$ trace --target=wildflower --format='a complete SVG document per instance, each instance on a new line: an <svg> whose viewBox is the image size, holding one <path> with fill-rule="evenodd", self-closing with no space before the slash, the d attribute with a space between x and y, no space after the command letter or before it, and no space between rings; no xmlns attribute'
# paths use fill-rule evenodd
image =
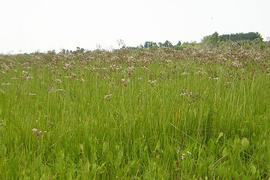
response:
<svg viewBox="0 0 270 180"><path fill-rule="evenodd" d="M127 61L130 63L134 61L136 59L132 56L129 56Z"/></svg>
<svg viewBox="0 0 270 180"><path fill-rule="evenodd" d="M26 76L22 78L25 80L29 80L34 78L31 76Z"/></svg>
<svg viewBox="0 0 270 180"><path fill-rule="evenodd" d="M134 69L134 66L130 66L129 68L128 66L127 72L128 70L128 75L131 76L134 71L135 67Z"/></svg>
<svg viewBox="0 0 270 180"><path fill-rule="evenodd" d="M74 78L72 79L76 78L77 75L75 73L71 73L71 78Z"/></svg>
<svg viewBox="0 0 270 180"><path fill-rule="evenodd" d="M187 98L190 103L195 102L201 97L199 94L196 94L190 91L184 90L180 93L180 96L188 97Z"/></svg>
<svg viewBox="0 0 270 180"><path fill-rule="evenodd" d="M209 79L214 80L218 80L220 78L216 77L209 77Z"/></svg>
<svg viewBox="0 0 270 180"><path fill-rule="evenodd" d="M144 66L143 67L144 69L148 71L150 70L148 67Z"/></svg>
<svg viewBox="0 0 270 180"><path fill-rule="evenodd" d="M1 65L1 66L5 71L6 69L6 71L10 69L10 67L8 65L4 64ZM4 72L4 71L3 70L3 72Z"/></svg>
<svg viewBox="0 0 270 180"><path fill-rule="evenodd" d="M28 72L23 70L22 73L22 75L28 75L30 73Z"/></svg>
<svg viewBox="0 0 270 180"><path fill-rule="evenodd" d="M34 128L33 127L32 132L36 137L41 137L45 134L43 133L47 133L47 131L42 131L36 128Z"/></svg>
<svg viewBox="0 0 270 180"><path fill-rule="evenodd" d="M106 100L111 100L112 96L112 94L107 94L109 95L105 95L104 98Z"/></svg>
<svg viewBox="0 0 270 180"><path fill-rule="evenodd" d="M181 160L184 160L186 158L186 154L184 152L181 156Z"/></svg>
<svg viewBox="0 0 270 180"><path fill-rule="evenodd" d="M127 86L130 81L129 79L121 79L122 84L125 86Z"/></svg>
<svg viewBox="0 0 270 180"><path fill-rule="evenodd" d="M225 86L228 87L233 83L229 81L227 81L226 83L225 81Z"/></svg>
<svg viewBox="0 0 270 180"><path fill-rule="evenodd" d="M192 97L193 95L193 93L191 91L183 90L180 95L181 96Z"/></svg>
<svg viewBox="0 0 270 180"><path fill-rule="evenodd" d="M56 89L55 92L64 92L66 90L62 89Z"/></svg>
<svg viewBox="0 0 270 180"><path fill-rule="evenodd" d="M109 67L113 70L117 70L116 71L120 69L120 67L115 64L113 64Z"/></svg>
<svg viewBox="0 0 270 180"><path fill-rule="evenodd" d="M208 74L204 71L200 70L195 73L198 75L203 75Z"/></svg>
<svg viewBox="0 0 270 180"><path fill-rule="evenodd" d="M157 80L148 80L148 83L152 85L153 87L157 82Z"/></svg>
<svg viewBox="0 0 270 180"><path fill-rule="evenodd" d="M233 67L238 68L242 67L242 64L238 61L233 61L232 64Z"/></svg>
<svg viewBox="0 0 270 180"><path fill-rule="evenodd" d="M57 89L53 87L49 88L48 94L49 93L53 93L60 92L64 92L64 89Z"/></svg>
<svg viewBox="0 0 270 180"><path fill-rule="evenodd" d="M31 74L27 71L22 71L22 76L21 76L24 80L28 80L33 79L33 77L29 75Z"/></svg>
<svg viewBox="0 0 270 180"><path fill-rule="evenodd" d="M183 160L184 160L188 157L192 155L193 154L189 151L185 151L187 152L181 154L180 159Z"/></svg>
<svg viewBox="0 0 270 180"><path fill-rule="evenodd" d="M117 67L117 65L115 64L114 64L110 65L111 70L112 69L116 69L114 68Z"/></svg>
<svg viewBox="0 0 270 180"><path fill-rule="evenodd" d="M58 83L62 83L62 80L60 79L55 79L55 82Z"/></svg>
<svg viewBox="0 0 270 180"><path fill-rule="evenodd" d="M71 65L72 64L66 63L65 63L63 68L66 69L64 70L70 69Z"/></svg>

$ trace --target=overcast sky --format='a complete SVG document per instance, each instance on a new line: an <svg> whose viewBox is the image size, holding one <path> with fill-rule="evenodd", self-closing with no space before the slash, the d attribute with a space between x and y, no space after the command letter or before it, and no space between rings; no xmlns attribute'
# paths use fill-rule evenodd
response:
<svg viewBox="0 0 270 180"><path fill-rule="evenodd" d="M261 33L264 38L270 36L270 0L0 0L0 53L44 51L53 49L60 50L61 48L70 49L74 49L78 46L88 49L93 49L100 45L104 48L117 47L117 39L123 39L127 45L132 46L143 44L143 42L149 40L158 42L168 40L175 43L179 40L184 41L200 41L203 36L210 34L216 31L221 34L225 33L248 32L255 31Z"/></svg>

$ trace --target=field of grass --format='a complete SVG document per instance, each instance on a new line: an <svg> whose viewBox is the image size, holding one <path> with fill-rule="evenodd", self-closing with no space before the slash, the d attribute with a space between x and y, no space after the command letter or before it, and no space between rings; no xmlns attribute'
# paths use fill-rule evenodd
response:
<svg viewBox="0 0 270 180"><path fill-rule="evenodd" d="M93 52L86 54L75 54L64 55L42 54L7 56L1 56L0 63L0 179L130 179L269 179L270 173L270 59L252 57L239 52L228 56L218 52L196 52L169 52L165 49L156 51L136 50L111 52Z"/></svg>

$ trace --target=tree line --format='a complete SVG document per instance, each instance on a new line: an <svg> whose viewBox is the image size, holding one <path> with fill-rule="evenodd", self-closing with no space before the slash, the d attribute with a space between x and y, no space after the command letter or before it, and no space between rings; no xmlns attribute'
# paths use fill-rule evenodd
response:
<svg viewBox="0 0 270 180"><path fill-rule="evenodd" d="M206 36L202 39L201 44L208 45L212 45L214 46L220 44L218 43L227 42L241 42L246 41L250 42L253 41L257 41L262 42L263 40L262 35L257 32L240 33L228 34L226 34L220 35L216 32L211 35ZM141 48L174 48L172 47L180 48L183 46L181 45L191 44L189 43L181 43L181 41L180 40L177 44L173 45L170 41L167 40L163 43L160 42L158 43L151 41L147 41L143 44L145 45L141 45Z"/></svg>
<svg viewBox="0 0 270 180"><path fill-rule="evenodd" d="M217 47L232 44L230 43L235 43L241 45L252 46L255 44L259 45L263 48L267 42L264 43L262 36L257 32L240 33L228 34L224 34L220 35L216 32L212 34L204 37L203 37L202 41L198 43L196 42L184 42L178 41L178 43L174 44L167 40L165 42L161 42L147 41L142 45L135 47L126 47L126 46L123 40L118 40L118 44L121 50L122 49L135 49L139 48L143 49L156 48L168 48L181 49L191 47L199 47L203 46L210 47ZM87 52L87 50L83 48L77 47L76 50L70 50L64 49L59 53L66 54L71 54L82 53ZM48 51L49 54L56 54L55 50L51 51Z"/></svg>
<svg viewBox="0 0 270 180"><path fill-rule="evenodd" d="M263 41L262 35L257 32L240 33L230 34L226 34L220 35L216 32L211 35L203 37L202 43L205 44L215 45L221 42L235 42L252 41Z"/></svg>
<svg viewBox="0 0 270 180"><path fill-rule="evenodd" d="M160 42L158 43L150 41L146 41L143 46L143 48L169 48L176 47L180 47L182 43L180 42L182 41L177 41L179 42L175 45L173 45L170 41L166 40L164 43Z"/></svg>

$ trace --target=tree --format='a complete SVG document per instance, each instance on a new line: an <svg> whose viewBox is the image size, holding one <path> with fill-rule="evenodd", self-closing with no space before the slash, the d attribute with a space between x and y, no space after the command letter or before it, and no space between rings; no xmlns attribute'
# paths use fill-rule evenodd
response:
<svg viewBox="0 0 270 180"><path fill-rule="evenodd" d="M258 40L262 41L263 39L261 35L257 32L251 32L247 33L243 33L229 34L220 35L219 38L222 41L232 41L236 42L241 41L252 41L257 39Z"/></svg>
<svg viewBox="0 0 270 180"><path fill-rule="evenodd" d="M117 43L118 46L121 50L121 48L125 48L126 46L125 42L123 41L125 40L119 39L118 38Z"/></svg>
<svg viewBox="0 0 270 180"><path fill-rule="evenodd" d="M202 43L209 45L213 45L216 46L218 44L219 40L219 34L216 32L211 35L207 36L206 36L203 38Z"/></svg>
<svg viewBox="0 0 270 180"><path fill-rule="evenodd" d="M85 49L84 48L76 47L76 53L84 53L85 51Z"/></svg>
<svg viewBox="0 0 270 180"><path fill-rule="evenodd" d="M220 45L221 42L238 42L236 43L245 42L262 42L263 40L262 36L257 32L241 33L231 34L227 34L219 35L216 31L214 34L207 36L203 38L202 43L208 45L213 46L217 47L216 46Z"/></svg>
<svg viewBox="0 0 270 180"><path fill-rule="evenodd" d="M148 41L144 43L144 48L154 48L158 47L157 43L149 41Z"/></svg>
<svg viewBox="0 0 270 180"><path fill-rule="evenodd" d="M158 43L160 48L168 48L173 47L172 43L169 41L167 40L163 43L160 42Z"/></svg>
<svg viewBox="0 0 270 180"><path fill-rule="evenodd" d="M164 46L168 48L173 47L172 43L170 41L166 40L164 43Z"/></svg>
<svg viewBox="0 0 270 180"><path fill-rule="evenodd" d="M61 52L61 54L66 54L67 53L65 49L62 49Z"/></svg>
<svg viewBox="0 0 270 180"><path fill-rule="evenodd" d="M181 41L177 41L179 42L175 45L178 47L180 47L182 45Z"/></svg>

